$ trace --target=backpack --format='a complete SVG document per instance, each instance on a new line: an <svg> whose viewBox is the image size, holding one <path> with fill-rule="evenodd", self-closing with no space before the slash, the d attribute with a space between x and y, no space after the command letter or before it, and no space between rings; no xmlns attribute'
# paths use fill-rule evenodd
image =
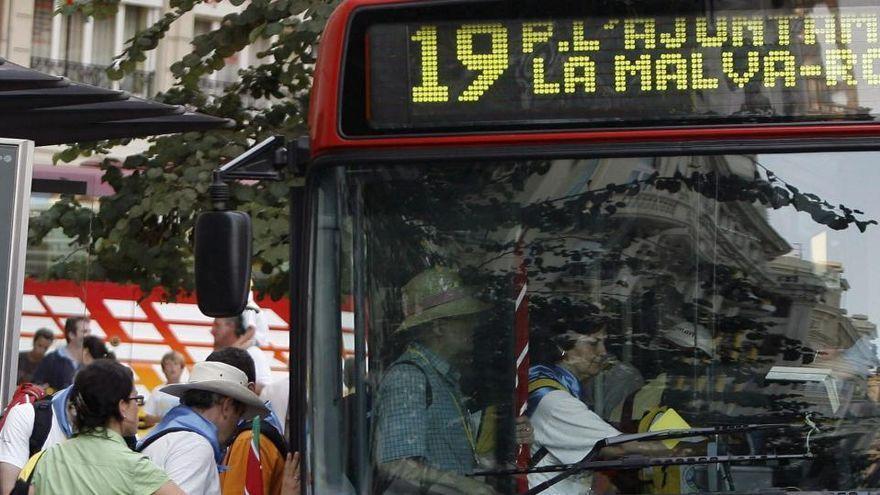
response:
<svg viewBox="0 0 880 495"><path fill-rule="evenodd" d="M261 440L264 438L269 439L279 452L282 459L286 458L289 449L287 443L282 435L275 427L268 423L265 419L260 419L260 434ZM242 432L251 431L252 427L250 422L245 422L238 427L233 437L233 442Z"/></svg>
<svg viewBox="0 0 880 495"><path fill-rule="evenodd" d="M2 429L5 423L9 411L16 405L24 403L35 403L46 396L45 390L34 383L22 383L16 388L10 401L0 414L0 429Z"/></svg>
<svg viewBox="0 0 880 495"><path fill-rule="evenodd" d="M5 424L9 411L16 405L32 402L35 414L33 427L29 440L29 457L41 451L51 429L53 417L52 402L53 394L46 395L42 388L31 383L24 383L17 388L10 402L3 411L0 421L0 430Z"/></svg>
<svg viewBox="0 0 880 495"><path fill-rule="evenodd" d="M51 395L35 403L33 407L35 415L33 428L29 440L29 455L33 456L42 449L50 431L54 414L52 408Z"/></svg>

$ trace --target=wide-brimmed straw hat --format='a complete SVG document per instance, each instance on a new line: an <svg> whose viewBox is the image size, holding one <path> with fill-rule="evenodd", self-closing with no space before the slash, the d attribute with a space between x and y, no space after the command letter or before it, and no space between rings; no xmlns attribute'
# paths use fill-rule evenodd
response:
<svg viewBox="0 0 880 495"><path fill-rule="evenodd" d="M487 311L491 306L473 297L471 289L465 286L459 274L450 268L442 267L433 267L417 275L404 286L402 293L404 314L405 318L397 331L401 331L416 327L437 319L466 316Z"/></svg>
<svg viewBox="0 0 880 495"><path fill-rule="evenodd" d="M244 415L244 419L250 419L257 415L264 416L269 412L263 401L252 391L248 387L247 375L236 367L220 362L207 361L195 364L190 374L189 382L185 383L167 385L160 390L172 396L182 397L187 390L199 390L213 392L223 396L229 397L246 405L247 409Z"/></svg>

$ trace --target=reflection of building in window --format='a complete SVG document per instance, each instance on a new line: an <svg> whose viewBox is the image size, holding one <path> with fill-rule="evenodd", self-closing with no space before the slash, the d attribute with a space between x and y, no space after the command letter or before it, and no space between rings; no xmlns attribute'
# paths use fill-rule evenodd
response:
<svg viewBox="0 0 880 495"><path fill-rule="evenodd" d="M55 229L38 245L31 245L28 250L26 260L26 275L33 277L46 277L51 266L60 259L83 262L87 259L85 251L77 251L71 245L72 239L66 235L61 229ZM49 209L59 198L58 194L44 193L33 193L31 197L30 211L32 218ZM79 200L85 205L97 205L96 201L84 197Z"/></svg>
<svg viewBox="0 0 880 495"><path fill-rule="evenodd" d="M60 59L72 62L83 62L83 57L84 28L85 22L83 17L80 13L76 13L69 17L55 17L61 21L56 44L58 44ZM53 31L56 29L53 25ZM55 38L53 32L53 39Z"/></svg>
<svg viewBox="0 0 880 495"><path fill-rule="evenodd" d="M688 185L681 180L670 180L665 187L638 188L637 193L619 192L606 201L615 209L602 208L604 230L587 222L588 228L571 230L563 241L555 240L559 232L548 235L561 247L541 253L544 267L564 267L543 270L539 280L530 280L529 291L561 294L595 304L618 323L615 330L620 336L615 350L622 359L643 367L661 330L694 321L713 332L715 371L700 378L682 376L671 382L675 388L703 394L728 394L747 386L736 374L764 376L772 365L810 365L818 349L853 349L864 335L876 336L876 327L865 319L850 318L842 307L842 297L849 288L840 263L826 262L821 266L786 255L792 247L770 223L766 206L736 197L737 181L752 181L757 170L752 156L725 156L721 157L660 157L653 159L600 159L596 165L581 163L551 168L541 184L534 183L528 197L535 198L534 190L540 190L545 197L553 197L551 183L570 184L565 178L577 176L580 167L590 171L589 186L582 191L601 191L613 185L630 184L656 170L661 178L672 178L677 171L700 183ZM866 369L876 364L876 358L830 362L821 354L816 364L832 368L836 378L854 379L853 368ZM719 395L728 399L703 405L715 414L736 415L746 410L735 396ZM738 372L728 375L722 363L737 363Z"/></svg>
<svg viewBox="0 0 880 495"><path fill-rule="evenodd" d="M643 181L650 177L656 170L654 164L655 158L649 157L639 159L633 166L630 172L628 182L634 182Z"/></svg>
<svg viewBox="0 0 880 495"><path fill-rule="evenodd" d="M777 328L786 335L801 340L809 347L815 349L845 349L852 346L865 335L876 336L876 327L863 315L856 315L849 317L841 305L844 294L850 287L846 279L841 276L844 271L842 264L835 262L827 262L822 270L817 270L814 263L792 256L784 256L772 261L769 266L776 275L778 285L774 292L790 302L792 314L787 318L777 322Z"/></svg>

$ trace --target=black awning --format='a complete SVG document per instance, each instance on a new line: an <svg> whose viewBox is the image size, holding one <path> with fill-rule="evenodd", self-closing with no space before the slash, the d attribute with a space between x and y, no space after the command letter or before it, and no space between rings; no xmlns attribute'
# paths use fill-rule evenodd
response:
<svg viewBox="0 0 880 495"><path fill-rule="evenodd" d="M225 126L226 120L201 114L188 112L181 114L168 116L114 121L94 123L87 126L46 126L29 129L32 140L41 145L59 144L100 139L112 139L132 137L145 137L163 134L205 131Z"/></svg>
<svg viewBox="0 0 880 495"><path fill-rule="evenodd" d="M43 73L22 67L8 62L0 56L0 91L40 88L56 87L65 83L64 78Z"/></svg>
<svg viewBox="0 0 880 495"><path fill-rule="evenodd" d="M8 131L13 131L18 127L42 127L51 126L58 127L79 126L111 121L121 121L151 117L178 115L185 113L185 107L167 105L140 99L132 99L105 102L29 109L24 117L15 121L0 121L0 135L8 135Z"/></svg>
<svg viewBox="0 0 880 495"><path fill-rule="evenodd" d="M129 99L130 95L122 91L116 91L75 83L70 83L64 86L40 88L29 88L10 90L0 90L0 113L12 110L24 110L38 108L70 105L73 100L78 104L85 104Z"/></svg>
<svg viewBox="0 0 880 495"><path fill-rule="evenodd" d="M130 137L141 137L182 132L201 131L231 126L233 121L206 115L186 112L185 108L134 97L124 92L71 82L64 78L46 74L17 65L0 58L0 136L33 140L37 146Z"/></svg>

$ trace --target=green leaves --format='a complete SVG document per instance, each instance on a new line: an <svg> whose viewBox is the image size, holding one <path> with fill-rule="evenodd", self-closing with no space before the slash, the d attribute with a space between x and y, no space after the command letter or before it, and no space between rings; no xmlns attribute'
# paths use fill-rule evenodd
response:
<svg viewBox="0 0 880 495"><path fill-rule="evenodd" d="M304 133L315 46L327 17L337 2L320 0L229 0L243 10L224 18L219 29L194 38L191 52L169 65L176 85L155 98L169 104L184 105L199 112L234 119L236 129L150 138L145 152L127 157L123 162L103 160L103 179L116 193L101 199L97 207L80 203L75 197L66 196L30 223L29 243L38 244L54 229L61 228L71 239L76 256L57 260L48 277L94 277L141 286L146 291L162 285L169 295L192 290L192 230L198 213L210 207L207 191L213 169L270 135L296 137ZM277 298L286 295L289 248L287 198L291 181L231 185L232 207L249 212L254 220L254 268L256 288ZM175 22L202 0L170 0L170 8L156 24L132 36L108 73L115 81L125 77L155 49ZM220 95L207 96L199 86L200 79L225 67L226 59L257 42L262 47L251 46L251 53L258 53L262 62L239 72L239 80ZM74 144L54 155L55 162L70 162L82 156L107 156L113 147L129 140ZM77 10L88 16L114 15L119 6L119 0L84 0L63 11L67 15Z"/></svg>
<svg viewBox="0 0 880 495"><path fill-rule="evenodd" d="M264 37L269 37L281 34L283 30L284 26L281 22L272 22L274 23L267 24L264 28Z"/></svg>

